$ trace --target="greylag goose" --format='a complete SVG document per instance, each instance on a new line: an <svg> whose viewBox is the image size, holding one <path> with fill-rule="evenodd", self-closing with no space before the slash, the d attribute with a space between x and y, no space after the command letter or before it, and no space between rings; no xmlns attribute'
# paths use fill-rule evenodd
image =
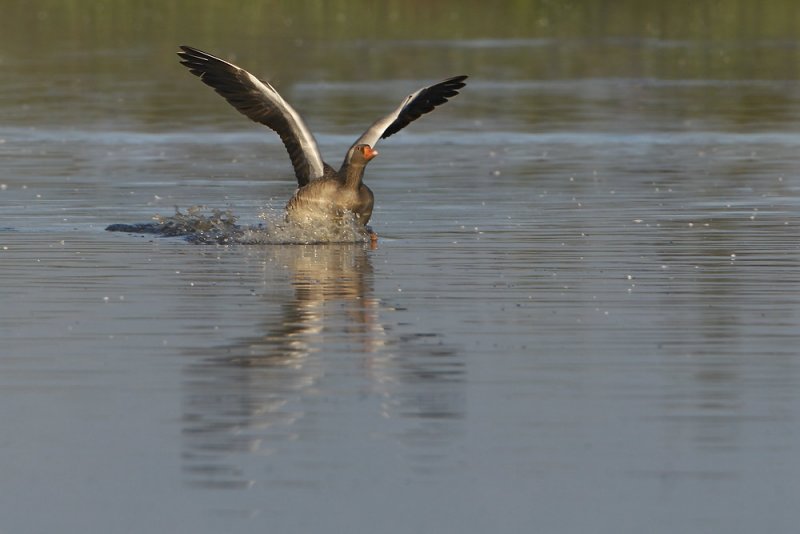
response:
<svg viewBox="0 0 800 534"><path fill-rule="evenodd" d="M347 212L351 213L358 224L366 226L371 217L374 201L373 192L362 182L365 167L378 153L374 148L377 142L394 134L424 114L428 113L458 94L458 90L464 87L467 76L455 76L430 86L424 87L404 98L398 107L372 124L350 147L338 172L323 160L316 141L301 117L268 82L260 80L242 68L193 47L180 46L181 63L224 98L241 113L256 122L266 125L279 135L290 157L299 187L287 204L287 221L319 224L327 220L338 220Z"/></svg>

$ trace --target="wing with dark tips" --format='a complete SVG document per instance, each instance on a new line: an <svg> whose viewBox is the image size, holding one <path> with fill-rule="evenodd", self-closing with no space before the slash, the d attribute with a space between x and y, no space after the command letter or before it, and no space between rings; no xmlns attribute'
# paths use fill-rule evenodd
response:
<svg viewBox="0 0 800 534"><path fill-rule="evenodd" d="M178 52L182 64L223 97L237 110L252 120L265 125L278 133L291 159L300 187L324 174L324 164L315 139L300 116L280 95L269 83L261 80L237 66L197 49L187 46L180 46L181 52Z"/></svg>
<svg viewBox="0 0 800 534"><path fill-rule="evenodd" d="M444 104L451 98L459 94L459 90L465 86L466 75L461 75L444 80L436 84L422 88L405 98L397 108L371 125L353 145L367 144L374 148L379 139L384 139L399 131L424 114L431 112L438 106Z"/></svg>

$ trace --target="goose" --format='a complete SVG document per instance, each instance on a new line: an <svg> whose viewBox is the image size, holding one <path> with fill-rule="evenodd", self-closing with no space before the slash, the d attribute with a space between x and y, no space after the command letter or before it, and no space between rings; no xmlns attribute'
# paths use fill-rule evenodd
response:
<svg viewBox="0 0 800 534"><path fill-rule="evenodd" d="M466 75L454 76L432 85L420 88L403 99L397 108L377 120L350 146L338 171L323 160L316 140L300 115L267 81L261 80L242 68L199 49L183 45L178 53L180 63L207 85L211 87L238 111L250 119L268 127L279 135L289 155L297 181L297 189L286 205L286 221L304 224L324 224L329 221L338 221L349 212L357 224L365 227L374 242L376 236L367 225L372 215L374 200L373 192L363 183L363 175L367 164L379 154L375 147L379 140L389 137L458 94L465 85Z"/></svg>

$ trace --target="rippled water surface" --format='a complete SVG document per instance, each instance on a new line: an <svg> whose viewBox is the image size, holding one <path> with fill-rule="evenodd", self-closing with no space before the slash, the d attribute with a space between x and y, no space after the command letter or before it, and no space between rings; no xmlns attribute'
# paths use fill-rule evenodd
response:
<svg viewBox="0 0 800 534"><path fill-rule="evenodd" d="M158 39L137 39L111 12L96 20L108 30L82 38L97 14L72 19L43 1L39 20L67 17L63 36L36 34L30 48L19 38L0 55L5 80L0 90L0 412L1 532L423 532L782 533L796 530L800 466L800 88L797 77L798 52L794 36L771 40L744 32L738 41L664 36L587 38L479 32L467 24L447 40L409 28L409 35L291 36L288 23L262 47L251 34L171 27ZM290 163L277 136L242 117L177 64L176 47L184 41L235 60L272 81L308 120L329 163L338 164L348 145L375 119L420 85L463 72L472 76L460 96L381 144L365 178L377 197L372 223L380 243L294 245L193 243L183 238L104 231L112 223L137 224L199 206L199 214L228 213L244 226L274 223L294 188Z"/></svg>

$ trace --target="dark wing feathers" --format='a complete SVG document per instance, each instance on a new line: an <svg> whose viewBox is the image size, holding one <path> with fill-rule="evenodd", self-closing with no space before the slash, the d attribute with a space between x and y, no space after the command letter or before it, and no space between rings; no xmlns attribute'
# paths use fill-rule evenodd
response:
<svg viewBox="0 0 800 534"><path fill-rule="evenodd" d="M277 92L270 84L258 79L248 72L221 59L189 46L180 46L181 50L178 54L182 64L188 68L191 73L199 77L203 83L211 87L241 113L256 122L266 125L279 135L289 154L300 186L323 175L324 165L316 141L300 116Z"/></svg>
<svg viewBox="0 0 800 534"><path fill-rule="evenodd" d="M445 103L451 98L459 94L458 90L462 88L466 85L464 81L468 76L463 75L450 78L434 85L423 89L407 104L403 107L396 119L389 125L380 137L381 139L385 139L402 129L421 116L434 110L436 107Z"/></svg>
<svg viewBox="0 0 800 534"><path fill-rule="evenodd" d="M421 88L404 99L397 108L371 125L356 141L351 147L361 144L367 144L374 148L375 144L381 139L389 137L423 115L432 111L438 106L447 102L451 98L459 94L458 90L464 87L467 76L462 75L447 79L431 86ZM347 163L352 151L349 151L344 163Z"/></svg>
<svg viewBox="0 0 800 534"><path fill-rule="evenodd" d="M322 160L316 141L300 116L278 93L269 83L258 79L248 72L226 61L189 46L180 46L181 63L224 98L240 112L252 120L264 124L278 133L290 156L300 187L332 170ZM384 139L403 129L415 120L456 96L465 85L466 75L449 78L433 85L419 89L404 99L397 108L371 125L353 145L367 144L374 148L379 139Z"/></svg>

